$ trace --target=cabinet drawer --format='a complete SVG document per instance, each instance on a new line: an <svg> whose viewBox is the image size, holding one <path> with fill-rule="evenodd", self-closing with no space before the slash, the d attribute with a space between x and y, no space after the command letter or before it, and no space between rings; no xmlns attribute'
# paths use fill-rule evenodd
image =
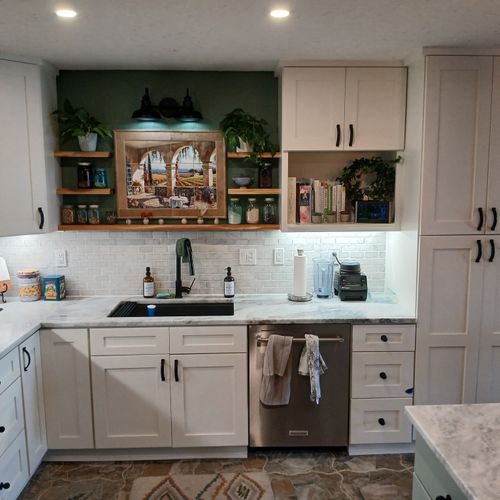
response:
<svg viewBox="0 0 500 500"><path fill-rule="evenodd" d="M412 404L412 398L388 398L386 399L351 399L350 437L350 444L407 443L412 441L411 430L411 424L404 413L404 407Z"/></svg>
<svg viewBox="0 0 500 500"><path fill-rule="evenodd" d="M354 325L352 334L353 338L353 351L413 351L415 348L415 325Z"/></svg>
<svg viewBox="0 0 500 500"><path fill-rule="evenodd" d="M145 328L102 328L90 330L90 343L91 355L101 355L154 354L169 354L169 327L147 327Z"/></svg>
<svg viewBox="0 0 500 500"><path fill-rule="evenodd" d="M220 353L243 352L247 351L247 326L194 326L192 327L170 327L171 353L175 354L192 353Z"/></svg>
<svg viewBox="0 0 500 500"><path fill-rule="evenodd" d="M8 483L8 488L0 490L0 500L16 500L29 479L29 475L26 452L26 441L24 432L21 432L8 448L0 457L0 482L4 484Z"/></svg>
<svg viewBox="0 0 500 500"><path fill-rule="evenodd" d="M0 395L4 392L16 378L20 376L20 371L18 350L16 348L0 359Z"/></svg>
<svg viewBox="0 0 500 500"><path fill-rule="evenodd" d="M18 434L23 430L24 424L22 398L21 380L17 379L0 397L0 454L2 454Z"/></svg>
<svg viewBox="0 0 500 500"><path fill-rule="evenodd" d="M352 354L352 377L351 398L370 398L407 397L413 394L414 352L356 352Z"/></svg>

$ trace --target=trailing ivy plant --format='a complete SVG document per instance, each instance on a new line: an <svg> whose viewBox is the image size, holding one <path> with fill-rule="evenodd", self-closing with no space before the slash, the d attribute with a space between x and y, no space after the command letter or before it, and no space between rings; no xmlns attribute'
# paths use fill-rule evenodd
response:
<svg viewBox="0 0 500 500"><path fill-rule="evenodd" d="M344 168L340 177L342 183L346 189L346 197L352 203L359 200L368 199L376 201L390 201L394 198L395 182L395 165L403 159L399 156L392 160L388 160L379 156L375 156L370 158L364 158L354 159L349 165ZM375 177L368 185L361 187L363 182L368 177Z"/></svg>

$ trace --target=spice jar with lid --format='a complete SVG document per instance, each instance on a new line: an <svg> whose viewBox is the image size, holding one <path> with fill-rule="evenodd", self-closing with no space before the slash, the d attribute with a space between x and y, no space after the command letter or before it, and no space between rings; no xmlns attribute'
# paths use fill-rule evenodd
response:
<svg viewBox="0 0 500 500"><path fill-rule="evenodd" d="M75 224L75 213L74 206L72 205L63 205L62 209L61 210L61 220L63 225L70 225Z"/></svg>
<svg viewBox="0 0 500 500"><path fill-rule="evenodd" d="M106 170L104 168L100 167L101 168L95 168L94 171L94 187L97 188L106 188L108 187L107 174Z"/></svg>
<svg viewBox="0 0 500 500"><path fill-rule="evenodd" d="M263 209L263 222L266 224L275 224L277 221L277 209L275 201L273 198L265 198L265 203Z"/></svg>
<svg viewBox="0 0 500 500"><path fill-rule="evenodd" d="M88 223L91 224L99 224L100 220L99 205L89 205L88 212Z"/></svg>
<svg viewBox="0 0 500 500"><path fill-rule="evenodd" d="M93 179L92 164L89 162L79 162L77 165L78 188L83 189L93 188Z"/></svg>
<svg viewBox="0 0 500 500"><path fill-rule="evenodd" d="M228 209L228 223L236 225L241 224L242 220L242 208L240 203L239 198L230 198Z"/></svg>
<svg viewBox="0 0 500 500"><path fill-rule="evenodd" d="M87 205L78 205L77 208L76 215L76 219L78 224L87 224L88 222L87 209Z"/></svg>
<svg viewBox="0 0 500 500"><path fill-rule="evenodd" d="M269 163L265 163L260 167L259 172L259 188L271 188L272 186L272 177L271 164Z"/></svg>
<svg viewBox="0 0 500 500"><path fill-rule="evenodd" d="M259 210L256 204L256 198L249 198L247 207L246 212L246 220L247 224L258 224L259 222Z"/></svg>

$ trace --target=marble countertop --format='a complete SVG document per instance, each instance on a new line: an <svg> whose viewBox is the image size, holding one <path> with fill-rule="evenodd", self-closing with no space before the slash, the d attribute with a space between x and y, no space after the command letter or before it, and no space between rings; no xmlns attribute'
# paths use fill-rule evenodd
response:
<svg viewBox="0 0 500 500"><path fill-rule="evenodd" d="M500 404L438 405L405 407L407 414L421 436L468 498L481 500L498 499L500 490Z"/></svg>
<svg viewBox="0 0 500 500"><path fill-rule="evenodd" d="M0 358L41 327L53 328L130 327L187 325L214 325L272 323L337 323L341 322L377 324L390 323L415 323L414 314L394 302L394 297L383 295L371 295L366 302L341 302L338 298L324 299L315 298L310 302L301 303L288 301L285 294L265 294L260 295L241 295L234 299L235 309L234 316L157 317L135 318L110 318L106 316L122 300L138 300L142 302L155 302L136 297L122 297L118 296L79 298L69 298L60 302L27 302L11 301L0 306L4 309L0 313ZM199 301L228 300L217 296L205 296L201 295L180 299L164 299L168 300Z"/></svg>

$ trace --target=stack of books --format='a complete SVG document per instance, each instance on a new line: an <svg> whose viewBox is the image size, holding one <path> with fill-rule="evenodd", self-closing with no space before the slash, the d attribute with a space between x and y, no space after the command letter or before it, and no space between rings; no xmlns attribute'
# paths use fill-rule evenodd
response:
<svg viewBox="0 0 500 500"><path fill-rule="evenodd" d="M312 223L312 215L334 215L336 223L340 221L340 212L345 211L346 203L346 190L339 180L297 179L296 177L288 177L288 214L287 218L289 224L295 224L299 223L303 224Z"/></svg>

